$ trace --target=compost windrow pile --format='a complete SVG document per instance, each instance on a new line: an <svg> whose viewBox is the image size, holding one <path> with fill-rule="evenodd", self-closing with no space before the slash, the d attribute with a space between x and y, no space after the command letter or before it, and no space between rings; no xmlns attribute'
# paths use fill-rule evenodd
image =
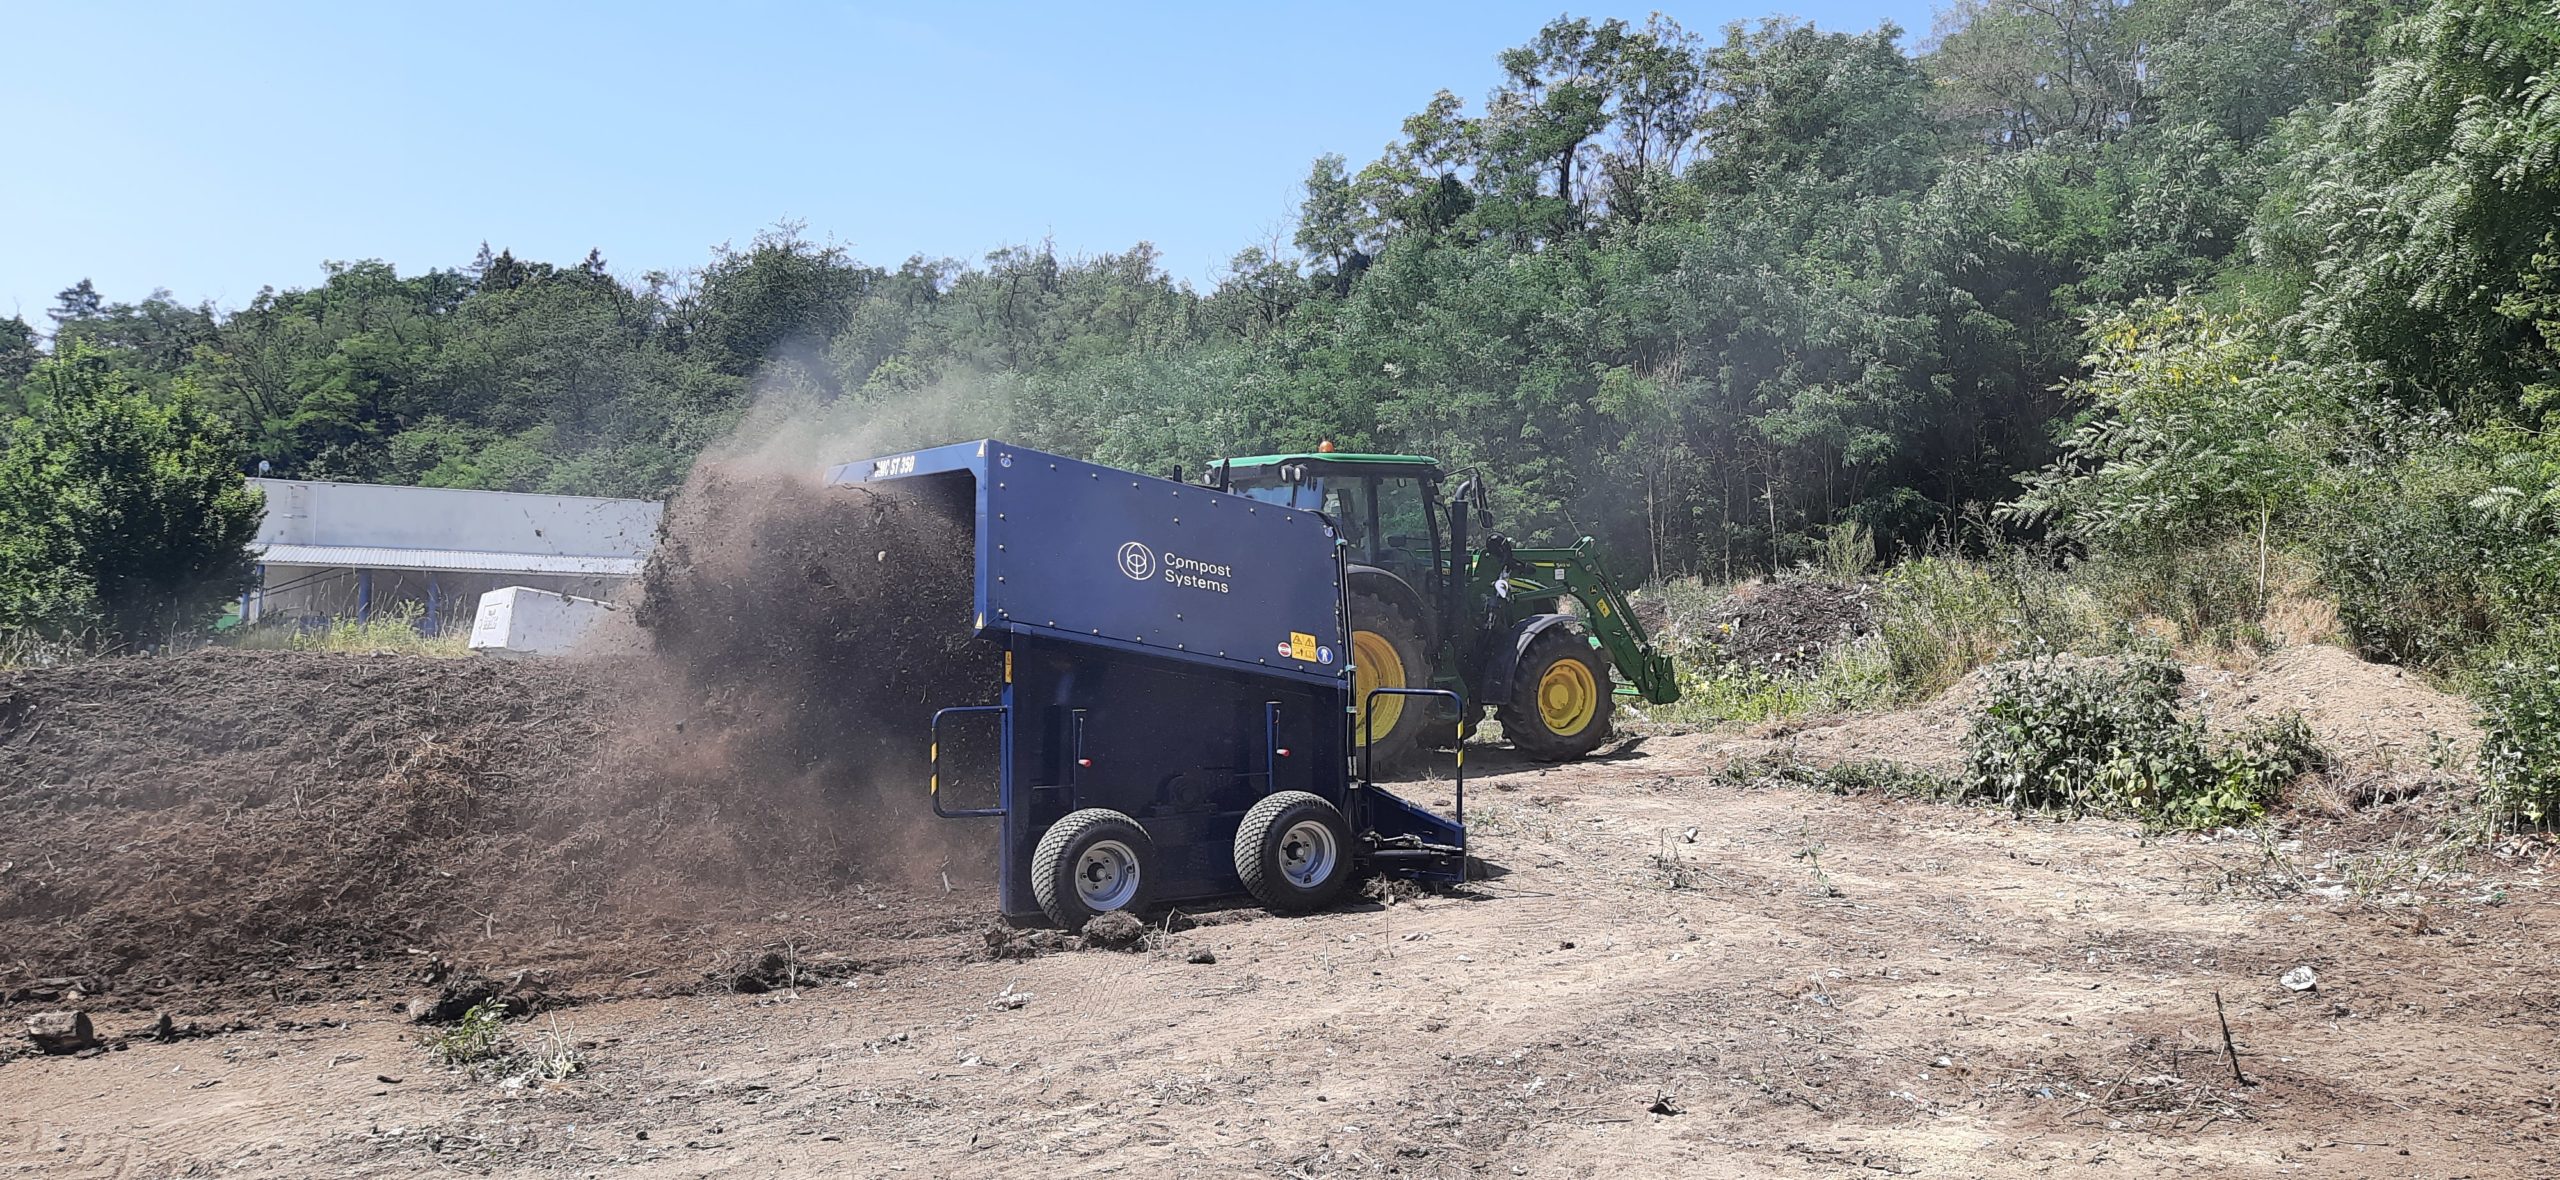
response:
<svg viewBox="0 0 2560 1180"><path fill-rule="evenodd" d="M1001 658L971 640L968 528L946 503L717 471L700 474L671 507L667 535L645 578L644 642L611 657L517 662L388 655L215 651L0 674L0 1008L208 1011L349 996L404 999L434 977L485 975L559 998L724 985L774 947L838 973L948 949L973 936L989 907L983 825L930 821L923 789L925 721L936 706L994 700Z"/></svg>
<svg viewBox="0 0 2560 1180"><path fill-rule="evenodd" d="M1744 583L1698 618L1685 621L1709 658L1743 669L1778 675L1811 675L1830 650L1876 632L1875 588L1871 583L1791 579L1776 581L1760 580Z"/></svg>

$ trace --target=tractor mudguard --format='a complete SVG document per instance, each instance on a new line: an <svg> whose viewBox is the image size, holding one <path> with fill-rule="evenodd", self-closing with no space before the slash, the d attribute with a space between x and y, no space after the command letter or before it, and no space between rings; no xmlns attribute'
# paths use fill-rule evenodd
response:
<svg viewBox="0 0 2560 1180"><path fill-rule="evenodd" d="M1414 637L1426 657L1437 650L1440 630L1436 612L1430 608L1418 591L1400 575L1381 567L1351 562L1346 569L1348 583L1356 590L1364 590L1403 606L1422 627L1423 633Z"/></svg>
<svg viewBox="0 0 2560 1180"><path fill-rule="evenodd" d="M1578 622L1575 616L1558 613L1531 616L1516 626L1508 643L1495 651L1486 669L1484 690L1478 699L1485 702L1504 702L1510 699L1515 675L1520 661L1533 641L1544 632L1559 626L1570 626Z"/></svg>

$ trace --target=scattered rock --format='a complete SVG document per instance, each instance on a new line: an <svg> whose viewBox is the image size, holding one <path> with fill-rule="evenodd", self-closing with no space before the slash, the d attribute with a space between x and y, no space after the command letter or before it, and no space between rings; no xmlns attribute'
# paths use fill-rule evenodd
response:
<svg viewBox="0 0 2560 1180"><path fill-rule="evenodd" d="M804 985L814 985L819 982L813 974L803 971L793 958L779 951L768 951L752 956L723 974L732 991L742 994L759 994L778 989L789 989Z"/></svg>
<svg viewBox="0 0 2560 1180"><path fill-rule="evenodd" d="M1424 891L1419 884L1408 878L1393 876L1380 875L1367 878L1360 885L1361 896L1365 899L1386 906L1392 906L1400 902L1421 897Z"/></svg>
<svg viewBox="0 0 2560 1180"><path fill-rule="evenodd" d="M2318 978L2314 969L2307 965L2300 965L2284 973L2279 980L2283 987L2296 992L2304 992L2316 990L2318 985Z"/></svg>
<svg viewBox="0 0 2560 1180"><path fill-rule="evenodd" d="M1063 932L1052 929L1014 929L999 922L986 929L984 935L990 958L1001 960L1026 959L1069 948L1069 938Z"/></svg>
<svg viewBox="0 0 2560 1180"><path fill-rule="evenodd" d="M52 977L37 979L7 992L1 997L11 1002L53 1003L67 1001L76 1002L88 996L100 994L106 990L104 983L95 978L83 977Z"/></svg>
<svg viewBox="0 0 2560 1180"><path fill-rule="evenodd" d="M1087 946L1120 949L1135 946L1145 934L1146 928L1138 919L1124 911L1111 911L1098 916L1087 923L1083 931L1083 937Z"/></svg>
<svg viewBox="0 0 2560 1180"><path fill-rule="evenodd" d="M1192 950L1186 957L1187 963L1203 965L1215 964L1218 960L1214 950L1205 947Z"/></svg>
<svg viewBox="0 0 2560 1180"><path fill-rule="evenodd" d="M431 970L428 975L442 982L434 993L410 998L400 1009L415 1023L450 1023L459 1020L473 1008L485 1004L496 1004L508 1017L533 1013L549 981L546 971L519 970L500 981L473 973L449 970Z"/></svg>
<svg viewBox="0 0 2560 1180"><path fill-rule="evenodd" d="M41 1052L54 1055L73 1054L98 1047L100 1043L90 1017L83 1011L72 1010L37 1013L26 1019L27 1036Z"/></svg>
<svg viewBox="0 0 2560 1180"><path fill-rule="evenodd" d="M1647 1108L1650 1113L1661 1116L1677 1116L1686 1112L1677 1105L1672 1095L1662 1094Z"/></svg>

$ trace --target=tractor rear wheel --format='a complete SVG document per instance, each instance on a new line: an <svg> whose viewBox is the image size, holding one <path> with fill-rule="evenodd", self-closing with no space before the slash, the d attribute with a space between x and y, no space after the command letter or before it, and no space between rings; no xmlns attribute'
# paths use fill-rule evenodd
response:
<svg viewBox="0 0 2560 1180"><path fill-rule="evenodd" d="M1249 893L1272 909L1293 913L1318 909L1336 899L1351 877L1351 843L1348 825L1339 809L1323 798L1308 792L1284 791L1262 798L1243 818L1234 841L1234 867Z"/></svg>
<svg viewBox="0 0 2560 1180"><path fill-rule="evenodd" d="M1350 640L1355 710L1354 755L1358 757L1373 722L1377 730L1371 754L1375 771L1386 771L1413 755L1433 711L1427 699L1401 696L1369 697L1373 689L1427 687L1432 677L1423 649L1421 621L1402 603L1355 584L1348 596L1352 633Z"/></svg>
<svg viewBox="0 0 2560 1180"><path fill-rule="evenodd" d="M1067 932L1080 931L1087 922L1105 912L1136 909L1145 898L1155 862L1155 849L1142 827L1133 818L1111 809L1090 808L1073 811L1052 825L1037 844L1032 862L1032 887L1036 901L1049 918Z"/></svg>
<svg viewBox="0 0 2560 1180"><path fill-rule="evenodd" d="M1579 628L1560 624L1538 634L1530 643L1514 673L1508 701L1500 706L1498 715L1504 733L1522 754L1539 761L1564 761L1587 755L1608 739L1614 703L1608 666Z"/></svg>

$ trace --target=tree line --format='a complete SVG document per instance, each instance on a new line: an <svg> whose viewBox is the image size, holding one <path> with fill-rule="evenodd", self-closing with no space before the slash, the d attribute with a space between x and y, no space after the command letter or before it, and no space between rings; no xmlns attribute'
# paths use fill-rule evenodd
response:
<svg viewBox="0 0 2560 1180"><path fill-rule="evenodd" d="M1543 539L1595 535L1628 569L1724 578L1798 562L1847 525L1905 550L1964 535L1968 519L2082 554L2155 561L2173 581L2197 553L2301 555L2319 566L2367 646L2404 658L2462 661L2560 600L2560 456L2547 431L2560 329L2558 18L2519 0L1957 0L1915 53L1899 28L1846 33L1780 20L1699 32L1672 20L1556 19L1502 55L1490 94L1432 94L1372 160L1314 160L1293 242L1242 250L1207 292L1170 279L1150 248L1069 258L1042 244L882 267L783 225L684 274L616 274L599 254L562 266L484 248L468 265L403 276L380 262L331 263L318 286L268 291L234 311L67 288L43 326L0 320L0 416L44 413L43 366L79 350L143 400L191 406L236 431L240 458L294 476L612 495L660 495L758 403L872 429L883 448L985 433L1148 470L1332 439L1343 448L1420 451L1489 473L1510 530Z"/></svg>

